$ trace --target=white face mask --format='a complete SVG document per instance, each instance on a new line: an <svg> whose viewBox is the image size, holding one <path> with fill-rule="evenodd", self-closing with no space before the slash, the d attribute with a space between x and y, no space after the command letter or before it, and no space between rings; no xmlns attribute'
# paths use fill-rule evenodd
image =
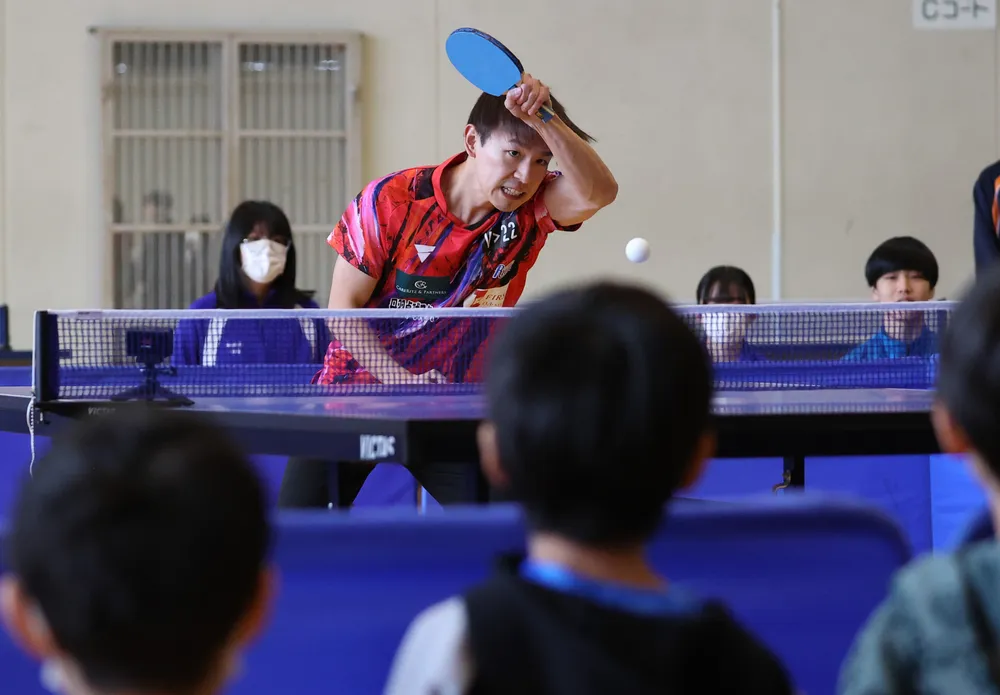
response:
<svg viewBox="0 0 1000 695"><path fill-rule="evenodd" d="M282 274L285 268L287 253L287 247L269 239L261 239L254 241L244 241L240 247L242 268L247 277L256 282L263 284L268 284Z"/></svg>
<svg viewBox="0 0 1000 695"><path fill-rule="evenodd" d="M710 342L720 344L730 344L742 341L748 332L749 324L749 315L740 313L707 313L702 316L702 324L707 338Z"/></svg>

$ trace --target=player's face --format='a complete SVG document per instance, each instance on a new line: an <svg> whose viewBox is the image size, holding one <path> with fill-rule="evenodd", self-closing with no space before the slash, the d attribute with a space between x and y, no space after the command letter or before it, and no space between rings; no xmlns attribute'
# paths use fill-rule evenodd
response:
<svg viewBox="0 0 1000 695"><path fill-rule="evenodd" d="M546 175L552 155L542 138L536 135L524 142L508 133L497 131L490 135L485 144L479 142L477 137L474 162L477 180L492 205L502 211L507 212L515 210L532 198Z"/></svg>
<svg viewBox="0 0 1000 695"><path fill-rule="evenodd" d="M873 299L878 302L930 301L934 295L934 290L920 272L909 270L902 270L888 273L880 277L872 291Z"/></svg>

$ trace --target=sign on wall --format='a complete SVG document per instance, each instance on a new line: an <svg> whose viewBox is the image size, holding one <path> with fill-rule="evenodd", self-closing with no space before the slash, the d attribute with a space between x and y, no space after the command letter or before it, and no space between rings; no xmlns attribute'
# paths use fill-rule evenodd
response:
<svg viewBox="0 0 1000 695"><path fill-rule="evenodd" d="M976 29L995 30L997 25L997 0L913 0L913 20L915 29L943 30L948 29Z"/></svg>

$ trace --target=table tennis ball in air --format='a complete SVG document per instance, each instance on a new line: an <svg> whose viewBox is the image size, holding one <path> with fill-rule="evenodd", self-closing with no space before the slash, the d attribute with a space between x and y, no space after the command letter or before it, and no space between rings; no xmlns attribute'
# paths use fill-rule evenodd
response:
<svg viewBox="0 0 1000 695"><path fill-rule="evenodd" d="M628 259L634 263L640 263L644 262L648 259L650 252L650 247L648 242L642 238L633 238L626 244L625 253Z"/></svg>

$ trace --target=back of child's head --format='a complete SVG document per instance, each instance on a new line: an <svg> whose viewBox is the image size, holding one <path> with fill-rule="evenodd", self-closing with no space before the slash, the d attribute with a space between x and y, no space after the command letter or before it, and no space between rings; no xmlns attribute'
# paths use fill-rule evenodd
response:
<svg viewBox="0 0 1000 695"><path fill-rule="evenodd" d="M941 339L939 373L936 387L939 404L943 406L953 423L961 430L969 445L978 452L996 480L1000 483L1000 265L980 276L956 308Z"/></svg>
<svg viewBox="0 0 1000 695"><path fill-rule="evenodd" d="M936 258L928 246L918 239L908 236L892 237L883 242L872 252L865 266L865 277L870 287L875 287L879 279L888 274L904 271L914 271L919 273L929 284L932 289L936 286L939 276L939 268Z"/></svg>
<svg viewBox="0 0 1000 695"><path fill-rule="evenodd" d="M554 533L583 544L598 546L631 545L646 540L660 524L665 504L676 490L689 481L707 450L712 383L708 358L694 333L668 305L644 289L606 282L557 292L519 311L502 330L491 346L487 385L489 418L499 462L513 497L523 503L532 530Z"/></svg>
<svg viewBox="0 0 1000 695"><path fill-rule="evenodd" d="M257 613L267 592L264 572L269 539L265 492L250 462L224 431L189 413L144 409L133 413L96 417L76 423L56 437L50 450L37 464L20 493L11 522L8 553L11 574L5 580L4 614L9 625L17 620L10 601L12 580L23 602L37 608L58 651L95 691L177 693L200 692L221 668L237 635Z"/></svg>

